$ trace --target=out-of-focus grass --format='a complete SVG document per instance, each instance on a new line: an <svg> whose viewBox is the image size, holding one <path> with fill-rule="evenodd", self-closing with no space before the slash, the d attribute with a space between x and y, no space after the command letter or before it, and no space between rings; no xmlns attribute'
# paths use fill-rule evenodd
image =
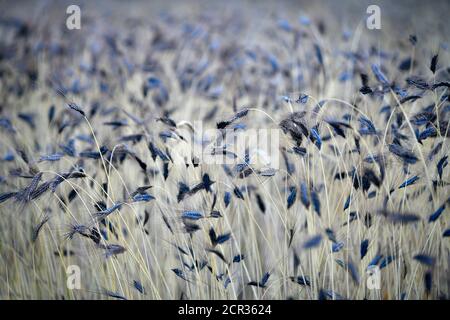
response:
<svg viewBox="0 0 450 320"><path fill-rule="evenodd" d="M10 118L16 130L15 135L1 130L0 154L15 153L14 162L0 162L1 193L25 187L31 180L12 176L10 170L19 167L25 172L30 170L16 151L21 148L29 155L34 166L44 173L42 182L69 170L79 159L66 156L59 161L35 163L39 156L57 151L58 146L77 136L95 137L99 144L76 141L77 151L105 145L113 151L120 136L141 132L148 136L131 148L157 174L147 173L147 179L131 156L121 163L87 159L82 163L88 178L69 180L60 185L55 193L48 192L37 200L22 204L10 200L0 204L0 297L4 299L66 299L107 298L109 291L130 299L316 299L323 289L351 299L420 299L448 297L449 239L441 237L449 222L447 208L437 222L427 223L428 216L449 198L448 186L433 188L433 180L437 180L436 162L448 153L447 138L440 136L418 143L408 123L413 115L431 103L449 108L439 100L446 91L438 90L414 102L399 106L387 126L385 116L378 111L385 105L397 106L398 102L391 91L380 100L361 95L359 72L367 73L375 86L369 63L380 63L390 80L404 86L404 79L411 74L423 75L430 81L448 81L449 49L439 49L439 69L434 77L428 69L431 57L448 39L448 28L443 13L447 3L424 4L417 2L418 9L382 2L382 30L369 32L364 26L365 8L363 4L326 2L312 3L231 2L228 6L200 2L164 4L135 3L129 7L119 3L82 5L82 30L70 32L64 28L64 3L29 3L23 6L3 2L3 16L20 16L29 24L30 36L21 38L5 26L1 27L2 45L16 45L16 56L1 61L1 116ZM202 120L216 104L219 112L204 125L214 127L216 122L233 114L232 105L235 96L239 105L261 110L273 118L275 123L261 112L253 111L242 122L258 128L273 128L293 110L312 110L317 101L329 99L322 112L328 117L340 118L347 113L354 116L345 140L325 125L320 126L322 136L331 135L320 151L306 139L307 157L288 154L295 172L289 175L283 162L275 177L229 178L220 166L202 164L198 167L171 164L168 178L164 180L162 160L152 160L147 141L152 141L176 158L186 146L182 141L162 142L157 136L166 126L154 120L167 110L176 122ZM154 187L149 191L156 199L147 203L126 204L107 219L115 228L102 227L110 243L121 244L127 252L106 259L103 251L90 240L77 235L71 241L64 237L70 223L90 223L95 203L103 200L109 207L146 183ZM192 237L184 232L179 216L183 210L211 211L213 194L202 191L178 204L176 197L180 180L192 185L201 181L203 173L209 173L218 199L215 207L224 217L199 221L200 229ZM353 188L351 179L335 180L336 173L366 166L363 161L367 155L385 153L387 158L385 178L373 199ZM88 112L96 101L102 106L99 113L59 133L58 128L64 121L81 119L66 107L67 101L50 88L59 73L70 86L77 79L90 88L82 94L68 93L67 97ZM210 99L196 89L200 75L185 92L180 88L178 71L189 64L194 68L204 61L210 62L203 74L217 75L222 91L218 99ZM387 146L394 139L390 123L397 121L397 113L406 116L401 131L420 160L405 169L401 161L389 153ZM142 97L142 84L152 74L161 79L169 91L169 102L160 108L150 97ZM381 271L381 290L367 290L367 265L379 253L396 259ZM378 137L361 137L361 154L352 152L360 114L366 115L380 131ZM312 205L307 208L300 201L300 185L302 181L320 188L321 217L316 214ZM377 213L386 203L390 211L416 213L423 220L413 225L393 224ZM420 252L434 257L432 291L427 295L424 280L426 268L412 258ZM231 232L231 240L217 247L229 264L207 250L211 248L208 232L211 226L219 234ZM67 266L80 265L82 289L67 290ZM139 117L145 124L141 127L128 118L128 126L113 130L103 124L107 121L127 118L123 110ZM41 45L61 45L65 53L55 57L48 51L25 55L24 50L34 50ZM224 193L233 191L234 185L255 191L244 193L243 201L234 196L226 209L223 201ZM334 254L325 233L328 228L333 230L344 248ZM279 19L286 19L299 32L298 45L294 47L295 36L277 26ZM83 63L90 64L97 45L99 50L96 73L90 74L79 67ZM301 92L311 95L307 105L283 102L280 96L288 96L295 100ZM31 241L32 231L46 213L51 215L35 242ZM308 250L302 248L306 240L318 234L323 237L320 247ZM35 130L16 117L19 112L35 113ZM274 55L281 66L276 74L266 73L270 68L265 55ZM398 71L399 62L410 55L416 62L408 72ZM390 192L413 174L421 176L417 184ZM321 71L315 56L313 43L322 47L325 73ZM267 271L271 275L265 288L247 286L247 282L258 281ZM297 199L290 209L285 206L291 185L297 186ZM300 286L289 278L302 275L309 276L311 286ZM341 264L353 263L360 277L359 284ZM23 67L37 70L39 80L28 82ZM357 52L362 58L353 65L341 52ZM56 105L55 123L48 125L47 113L50 105ZM360 243L369 238L368 254L360 260ZM442 141L442 149L432 160L428 160L429 151ZM266 206L265 214L256 206L256 192L263 198ZM18 83L26 89L19 98L11 87ZM287 135L282 135L281 146L290 148L293 143ZM418 43L414 48L407 39L410 34L418 34ZM188 282L175 275L174 267L185 271ZM344 70L353 73L348 81L338 81ZM311 25L299 24L299 16L310 17ZM257 53L256 60L245 58L245 50ZM145 226L138 222L147 210L149 219ZM349 194L353 197L349 209L342 210ZM135 288L134 280L143 284L145 295ZM239 263L231 262L238 253L246 257ZM162 51L155 46L162 43L174 48ZM75 189L78 196L69 203L68 194ZM195 262L207 261L208 265L200 271ZM100 91L99 83L108 84L109 92ZM112 49L111 39L116 39L119 54ZM187 30L197 30L199 36L190 38ZM194 257L182 253L177 247L194 252ZM350 31L349 41L342 38L343 31ZM103 182L108 184L107 196L101 190ZM173 234L165 225L163 215L173 228ZM125 44L127 38L134 39L134 47ZM131 63L137 69L131 74L127 68ZM449 181L448 170L444 170L443 181ZM236 60L228 57L237 48ZM349 222L353 211L357 220ZM74 253L64 257L63 250ZM153 70L143 70L144 63Z"/></svg>

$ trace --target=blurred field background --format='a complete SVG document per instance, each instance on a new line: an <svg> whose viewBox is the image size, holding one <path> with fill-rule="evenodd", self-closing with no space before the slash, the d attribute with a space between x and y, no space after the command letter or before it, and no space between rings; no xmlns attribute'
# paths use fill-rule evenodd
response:
<svg viewBox="0 0 450 320"><path fill-rule="evenodd" d="M0 194L6 198L0 202L0 299L448 299L450 293L449 262L449 175L445 157L449 154L448 140L449 102L447 85L432 88L433 84L450 82L449 1L225 1L89 1L81 2L81 30L66 30L66 1L0 1ZM199 120L210 129L245 107L251 110L238 121L242 128L280 128L279 123L296 112L305 111L304 123L309 131L316 125L322 142L304 137L301 146L307 151L302 156L292 150L296 143L288 131L280 137L280 165L274 176L267 177L254 173L242 179L235 168L202 164L194 166L179 135L189 131L189 123ZM366 30L366 9L371 3L381 6L381 30ZM191 188L203 182L206 173L215 183L179 201L180 181ZM78 265L81 271L81 289L67 289L67 266ZM380 267L381 289L369 290L366 284L369 265ZM378 186L370 182L368 191L354 185L370 168L381 181ZM52 190L51 182L66 172L82 172L86 177L63 180ZM137 202L132 191L147 184L153 186L141 194L150 194L155 199ZM393 154L391 143L412 151L414 160ZM100 221L93 216L121 201L125 204ZM96 160L82 155L82 151L98 152L101 145L109 150ZM368 76L368 84L376 93L362 94L361 73ZM202 219L181 219L187 210L202 212ZM370 66L378 65L390 84L383 83ZM377 130L365 135L363 114ZM342 136L330 123L340 120L346 136ZM88 226L67 238L74 225ZM61 153L61 158L51 162L43 156ZM436 72L429 70L434 55L438 56ZM69 108L67 103L75 103L86 115ZM150 143L164 154L154 158ZM420 77L424 84L405 80L412 76ZM212 234L211 228L217 236L228 235L221 244ZM149 88L150 79L158 79L161 84ZM131 135L141 135L140 140L123 140ZM376 155L381 157L380 163L366 159ZM305 102L295 102L303 94L309 97ZM160 116L172 119L176 125L162 121ZM73 138L75 153L67 152ZM418 180L398 186L416 175ZM343 171L350 177L335 178ZM221 212L219 217L210 217L213 211Z"/></svg>

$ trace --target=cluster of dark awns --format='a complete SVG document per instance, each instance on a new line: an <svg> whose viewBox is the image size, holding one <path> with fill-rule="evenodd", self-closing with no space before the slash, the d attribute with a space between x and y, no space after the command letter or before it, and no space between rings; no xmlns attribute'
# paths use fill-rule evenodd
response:
<svg viewBox="0 0 450 320"><path fill-rule="evenodd" d="M327 31L325 22L316 23L303 16L297 24L283 20L267 23L267 30L261 30L255 45L236 38L246 24L238 17L224 20L203 18L191 23L166 14L150 24L139 19L128 21L125 28L114 30L110 24L103 32L86 22L80 33L53 29L52 24L36 26L16 18L1 18L0 23L0 79L1 85L0 128L1 132L0 197L1 219L5 219L7 208L22 208L53 193L63 211L80 195L76 187L63 196L61 185L86 178L92 190L100 186L104 199L91 204L95 210L84 223L76 223L67 216L70 226L65 239L80 237L103 251L107 258L127 253L127 248L111 241L120 228L110 218L122 208L139 202L145 209L137 224L144 229L152 214L159 214L153 203L188 206L194 195L202 194L204 204L176 213L178 220L173 220L161 209L163 226L176 236L176 222L191 239L206 226L200 222L222 220L232 201L255 201L254 211L268 215L269 200L259 188L259 179L272 179L285 194L285 210L292 210L297 203L314 214L324 224L324 184L349 179L353 186L343 204L347 224L360 220L369 229L375 217L390 225L431 225L440 222L450 204L447 177L450 98L450 69L438 51L426 51L429 59L420 59L411 53L422 44L418 37L406 35L401 47L384 52L372 47L350 51L350 33L343 34L339 49L326 47ZM189 143L178 128L198 119L223 131L244 132L250 125L264 127L275 125L284 132L280 153L284 161L281 168L253 168L248 155L234 166L207 167L187 158L182 169L202 177L200 181L173 180L175 145ZM197 272L206 267L225 288L233 281L232 266L250 258L248 252L224 253L223 248L233 241L235 229L222 233L208 223L209 243L197 253L194 246L175 245L182 266L167 266L179 280L194 283ZM316 234L308 236L299 250L309 251L326 243L336 255L347 246L337 227L327 226ZM135 184L131 193L124 189L120 199L112 201L108 192L108 164L112 164L126 177L131 167L141 178L126 182ZM433 290L433 270L441 257L425 252L417 252L412 258L424 266L423 283L427 293L447 296L449 289ZM296 169L295 163L319 167L319 158L336 171L328 180L310 177L307 181ZM415 198L428 192L420 206L430 212L410 212L393 199L398 195L401 200L405 188L414 189ZM380 246L366 266L384 268L401 256ZM360 284L359 265L353 258L335 259L356 285ZM376 212L365 214L350 210L355 199L380 199ZM297 275L300 260L293 249L295 271L288 279L302 287L311 287L311 275ZM274 266L254 281L246 281L244 285L263 291L269 287ZM351 102L322 97L331 85L353 91L345 95ZM42 229L57 213L48 209L30 236L35 243ZM394 186L386 173L393 165L403 169L404 182ZM358 246L358 259L362 260L378 240L367 237ZM343 294L321 287L318 298L342 298ZM302 227L290 224L287 248L291 246ZM170 198L149 192L158 188L177 188ZM276 121L257 120L261 110ZM214 258L225 266L219 272L209 260ZM218 189L219 180L227 178L228 190ZM348 170L338 170L339 159L345 159ZM450 230L446 227L439 241L448 241ZM134 288L144 294L143 284L135 279ZM414 197L408 197L409 208L416 208ZM120 293L106 292L111 297L124 298ZM190 106L188 115L184 104L198 104L205 107ZM220 153L235 156L224 147ZM59 255L68 255L74 252L64 251ZM215 172L223 170L223 178Z"/></svg>

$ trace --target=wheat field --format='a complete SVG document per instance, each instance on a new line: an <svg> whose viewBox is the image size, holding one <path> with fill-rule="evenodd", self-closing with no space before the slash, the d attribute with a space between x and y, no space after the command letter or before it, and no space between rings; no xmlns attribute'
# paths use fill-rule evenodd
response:
<svg viewBox="0 0 450 320"><path fill-rule="evenodd" d="M81 2L81 30L69 30L66 25L68 1L0 1L0 299L256 299L448 299L450 294L450 178L448 165L450 102L450 27L447 20L449 1L372 1L381 8L381 30L369 30L366 25L368 1L227 1L121 2L117 1ZM250 142L236 152L236 139L250 132L276 132L268 162Z"/></svg>

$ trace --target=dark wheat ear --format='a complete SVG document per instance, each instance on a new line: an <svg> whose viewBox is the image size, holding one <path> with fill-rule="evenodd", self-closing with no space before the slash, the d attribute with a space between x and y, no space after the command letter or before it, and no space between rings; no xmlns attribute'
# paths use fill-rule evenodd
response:
<svg viewBox="0 0 450 320"><path fill-rule="evenodd" d="M222 299L425 299L448 298L450 289L444 284L449 236L448 213L450 113L450 86L446 34L436 26L447 24L446 10L427 10L415 26L420 37L393 31L393 24L383 25L383 33L366 33L364 41L351 45L360 35L344 28L354 18L350 9L344 17L331 16L334 6L306 6L298 20L291 14L296 6L289 2L276 7L276 14L256 15L264 6L257 2L239 8L231 1L238 14L224 14L224 10L205 10L193 5L168 6L161 16L133 18L108 6L109 15L91 11L93 19L83 20L83 27L97 32L83 32L65 39L66 32L48 32L43 21L15 16L0 20L0 200L0 256L9 265L19 266L12 277L0 267L0 278L8 280L8 291L0 290L0 298L61 298L77 298ZM63 279L54 275L55 266L83 263L82 283L100 289L67 291ZM367 290L365 272L381 271L380 290ZM260 141L259 133L277 130L278 141ZM411 17L415 6L405 6L396 12ZM53 226L63 224L62 237L54 237ZM245 138L244 157L238 154L240 138ZM33 266L33 276L28 276L22 266ZM106 30L109 22L114 22L115 30ZM246 139L256 131L257 141ZM41 291L37 279L46 286Z"/></svg>
<svg viewBox="0 0 450 320"><path fill-rule="evenodd" d="M318 235L313 236L308 239L304 242L303 247L305 249L311 249L319 246L322 241L322 235L318 234Z"/></svg>
<svg viewBox="0 0 450 320"><path fill-rule="evenodd" d="M78 234L79 234L85 237L89 237L89 228L83 225L77 224L70 224L68 228L68 231L63 235L65 239L70 240L72 240L75 235Z"/></svg>
<svg viewBox="0 0 450 320"><path fill-rule="evenodd" d="M126 300L128 299L124 296L116 292L110 291L106 289L104 289L103 292L103 294L109 297L120 300Z"/></svg>
<svg viewBox="0 0 450 320"><path fill-rule="evenodd" d="M86 117L86 115L84 111L76 104L72 102L69 102L68 105L69 108L79 113L84 117Z"/></svg>
<svg viewBox="0 0 450 320"><path fill-rule="evenodd" d="M245 108L243 109L230 118L226 120L221 121L217 123L217 129L224 129L237 120L244 117L248 115L249 109L247 108Z"/></svg>
<svg viewBox="0 0 450 320"><path fill-rule="evenodd" d="M86 115L82 108L80 107L74 102L70 99L68 97L66 93L61 87L61 86L56 83L57 80L55 80L50 77L47 80L51 83L52 87L56 92L56 93L66 101L68 107L82 115L86 119Z"/></svg>
<svg viewBox="0 0 450 320"><path fill-rule="evenodd" d="M297 191L296 187L295 186L291 186L289 189L289 194L287 198L287 209L290 209L294 203L296 199Z"/></svg>
<svg viewBox="0 0 450 320"><path fill-rule="evenodd" d="M123 204L123 202L118 202L109 208L107 208L104 210L99 211L94 214L94 218L98 220L101 220L108 216L117 210L119 210Z"/></svg>
<svg viewBox="0 0 450 320"><path fill-rule="evenodd" d="M43 226L50 220L50 217L47 213L43 218L33 230L32 237L32 242L35 242L37 239L39 235L39 233Z"/></svg>
<svg viewBox="0 0 450 320"><path fill-rule="evenodd" d="M430 69L433 74L437 73L436 72L436 69L438 61L438 54L437 54L433 56L430 63Z"/></svg>
<svg viewBox="0 0 450 320"><path fill-rule="evenodd" d="M126 248L120 245L116 244L111 244L103 245L99 244L99 247L105 250L105 253L104 251L105 258L107 258L121 254L125 252L126 250Z"/></svg>
<svg viewBox="0 0 450 320"><path fill-rule="evenodd" d="M396 143L393 143L388 145L388 149L391 153L400 158L406 163L409 164L415 164L418 160L417 156L410 150L409 150L404 147L403 147Z"/></svg>
<svg viewBox="0 0 450 320"><path fill-rule="evenodd" d="M6 201L11 198L15 197L17 193L18 192L8 192L0 194L0 204Z"/></svg>

